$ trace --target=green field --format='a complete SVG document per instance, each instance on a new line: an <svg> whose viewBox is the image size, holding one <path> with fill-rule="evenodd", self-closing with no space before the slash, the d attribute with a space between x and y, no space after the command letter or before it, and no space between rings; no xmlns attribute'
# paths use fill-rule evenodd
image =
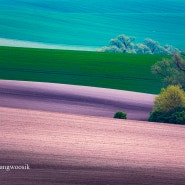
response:
<svg viewBox="0 0 185 185"><path fill-rule="evenodd" d="M162 59L162 56L154 55L141 55L129 54L109 53L78 51L55 50L49 49L35 49L27 48L5 47L0 47L0 79L22 80L29 81L33 81L48 82L70 84L90 86L109 88L143 92L155 94L159 92L162 85L159 79L151 74L151 66L157 61Z"/></svg>

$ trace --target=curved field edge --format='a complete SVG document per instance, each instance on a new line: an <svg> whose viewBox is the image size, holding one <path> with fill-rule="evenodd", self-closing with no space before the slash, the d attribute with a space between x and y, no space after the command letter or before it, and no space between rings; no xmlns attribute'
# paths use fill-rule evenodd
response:
<svg viewBox="0 0 185 185"><path fill-rule="evenodd" d="M33 81L57 83L78 85L99 87L116 89L147 93L158 94L162 85L160 80L151 73L151 66L156 62L164 58L164 56L156 55L123 54L117 53L90 52L86 51L75 51L65 50L29 48L7 47L2 46L0 49L0 79L14 80Z"/></svg>

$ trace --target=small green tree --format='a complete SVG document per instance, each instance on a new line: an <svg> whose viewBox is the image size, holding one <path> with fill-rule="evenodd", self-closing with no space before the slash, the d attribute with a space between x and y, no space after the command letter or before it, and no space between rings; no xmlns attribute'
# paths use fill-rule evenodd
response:
<svg viewBox="0 0 185 185"><path fill-rule="evenodd" d="M127 119L127 114L125 112L119 111L114 114L114 118L121 119Z"/></svg>
<svg viewBox="0 0 185 185"><path fill-rule="evenodd" d="M155 98L154 105L154 110L156 110L160 112L167 112L172 110L176 108L177 107L185 105L185 92L178 86L171 85L164 89L164 88L162 89L160 94Z"/></svg>

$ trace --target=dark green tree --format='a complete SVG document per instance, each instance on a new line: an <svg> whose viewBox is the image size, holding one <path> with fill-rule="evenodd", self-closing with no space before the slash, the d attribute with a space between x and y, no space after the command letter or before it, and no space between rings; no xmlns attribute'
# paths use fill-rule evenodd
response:
<svg viewBox="0 0 185 185"><path fill-rule="evenodd" d="M127 119L127 114L125 112L119 111L114 114L114 118L121 119Z"/></svg>

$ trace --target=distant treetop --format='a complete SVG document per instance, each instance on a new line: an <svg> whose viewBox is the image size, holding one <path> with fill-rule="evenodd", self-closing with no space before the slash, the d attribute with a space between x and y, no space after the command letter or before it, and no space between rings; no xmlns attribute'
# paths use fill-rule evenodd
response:
<svg viewBox="0 0 185 185"><path fill-rule="evenodd" d="M136 39L135 37L131 36L127 36L123 34L117 37L110 40L109 45L110 46L105 46L99 51L106 52L113 52L126 53L145 54L157 54L168 55L172 55L175 53L179 53L183 55L184 53L184 51L180 51L179 49L167 44L163 46L158 42L149 38L146 38L143 43L134 43Z"/></svg>

